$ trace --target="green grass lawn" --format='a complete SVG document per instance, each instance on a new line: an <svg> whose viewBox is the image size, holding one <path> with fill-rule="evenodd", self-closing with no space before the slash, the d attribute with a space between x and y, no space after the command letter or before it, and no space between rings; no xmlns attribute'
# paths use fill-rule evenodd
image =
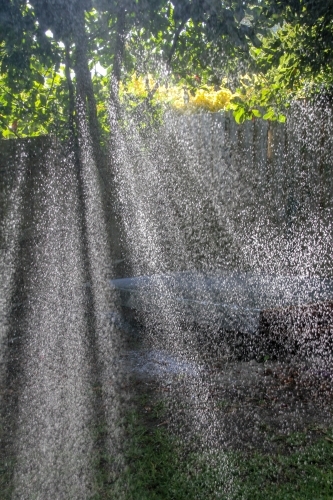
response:
<svg viewBox="0 0 333 500"><path fill-rule="evenodd" d="M308 433L296 433L271 436L272 441L278 442L280 451L274 454L266 454L256 451L244 453L225 451L211 453L193 442L186 444L170 432L163 402L154 400L141 395L132 410L124 418L125 458L126 468L119 467L119 472L114 474L115 467L111 457L106 455L103 446L106 436L106 426L100 425L96 429L96 443L100 443L100 450L96 449L96 493L91 500L208 500L212 499L251 500L333 500L333 429L317 428ZM11 481L8 475L11 468L6 464L5 468L0 467L1 499L11 498Z"/></svg>
<svg viewBox="0 0 333 500"><path fill-rule="evenodd" d="M255 454L247 459L239 457L235 464L238 487L238 491L235 498L266 500L270 499L279 500L306 500L333 499L333 442L321 436L315 444L303 446L287 455L279 454L269 456L261 454Z"/></svg>
<svg viewBox="0 0 333 500"><path fill-rule="evenodd" d="M246 455L229 451L210 454L209 450L197 452L189 451L180 440L170 434L163 422L163 406L161 402L155 403L150 402L149 418L139 406L127 416L125 425L128 445L126 452L127 468L112 485L100 484L99 494L95 500L105 498L136 500L207 500L211 499L306 500L333 500L333 431L321 429L315 440L310 440L306 434L301 433L272 437L272 439L281 441L281 452L271 455L254 452Z"/></svg>

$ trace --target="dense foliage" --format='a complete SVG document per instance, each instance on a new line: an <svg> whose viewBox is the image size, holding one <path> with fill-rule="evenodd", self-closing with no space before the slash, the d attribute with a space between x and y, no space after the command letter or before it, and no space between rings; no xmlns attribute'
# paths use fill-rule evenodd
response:
<svg viewBox="0 0 333 500"><path fill-rule="evenodd" d="M238 121L259 116L269 119L277 119L283 122L285 110L293 100L300 99L323 98L327 101L331 101L333 85L333 4L318 0L265 0L262 5L262 16L266 16L273 20L275 27L261 41L260 47L254 47L250 50L254 70L249 78L242 82L234 99L235 116Z"/></svg>
<svg viewBox="0 0 333 500"><path fill-rule="evenodd" d="M0 131L4 138L51 133L63 138L78 135L77 102L83 103L93 140L101 145L111 131L107 114L107 101L120 99L129 111L153 108L162 112L171 107L181 112L233 110L236 121L260 117L284 121L286 108L292 100L318 93L331 94L332 75L333 7L322 0L253 0L246 2L237 0L101 0L0 0Z"/></svg>

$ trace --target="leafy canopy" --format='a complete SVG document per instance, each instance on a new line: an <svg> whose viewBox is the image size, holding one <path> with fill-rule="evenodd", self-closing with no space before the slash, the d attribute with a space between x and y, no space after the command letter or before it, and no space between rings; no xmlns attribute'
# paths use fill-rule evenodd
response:
<svg viewBox="0 0 333 500"><path fill-rule="evenodd" d="M141 104L163 108L170 106L183 111L203 110L216 111L230 106L238 122L262 116L267 119L284 120L284 111L292 99L304 97L310 90L330 92L332 80L333 54L333 4L317 0L157 0L0 0L0 131L4 137L32 135L51 132L66 137L70 132L69 117L76 113L73 104L78 87L77 56L80 47L78 35L78 16L83 16L84 55L86 59L85 88L93 88L97 116L105 137L109 132L106 101L109 97L111 76L115 74L120 83L120 97L128 108L135 108ZM134 93L134 81L141 82L142 92Z"/></svg>

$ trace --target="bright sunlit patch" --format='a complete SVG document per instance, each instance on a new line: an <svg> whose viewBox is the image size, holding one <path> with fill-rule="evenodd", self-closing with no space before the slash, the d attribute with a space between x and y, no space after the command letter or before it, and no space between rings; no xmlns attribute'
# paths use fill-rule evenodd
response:
<svg viewBox="0 0 333 500"><path fill-rule="evenodd" d="M107 72L107 68L106 70L99 62L97 62L94 67L92 71L91 70L92 74L98 74L96 75L106 76Z"/></svg>

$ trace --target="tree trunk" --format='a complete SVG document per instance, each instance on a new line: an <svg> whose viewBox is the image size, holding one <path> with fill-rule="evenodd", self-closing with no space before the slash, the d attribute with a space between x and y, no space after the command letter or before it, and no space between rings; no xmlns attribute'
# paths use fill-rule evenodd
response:
<svg viewBox="0 0 333 500"><path fill-rule="evenodd" d="M111 134L114 125L113 120L117 120L119 117L120 108L119 105L119 85L121 77L121 66L124 54L125 38L126 12L124 8L120 8L117 18L116 27L116 35L115 50L113 62L113 71L111 76L110 89L110 96L111 114L114 116L110 116Z"/></svg>
<svg viewBox="0 0 333 500"><path fill-rule="evenodd" d="M74 142L77 137L77 133L75 125L75 92L73 83L71 77L70 73L71 65L69 42L65 42L65 72L66 80L68 88L69 104L69 129L72 141Z"/></svg>
<svg viewBox="0 0 333 500"><path fill-rule="evenodd" d="M98 166L103 160L103 155L101 147L101 136L97 113L96 102L93 87L91 75L88 62L88 42L85 27L85 16L83 8L77 15L74 31L75 53L75 64L74 68L76 76L76 83L78 106L83 108L78 109L78 119L81 120L87 117L88 121L88 128L91 138L94 158Z"/></svg>

